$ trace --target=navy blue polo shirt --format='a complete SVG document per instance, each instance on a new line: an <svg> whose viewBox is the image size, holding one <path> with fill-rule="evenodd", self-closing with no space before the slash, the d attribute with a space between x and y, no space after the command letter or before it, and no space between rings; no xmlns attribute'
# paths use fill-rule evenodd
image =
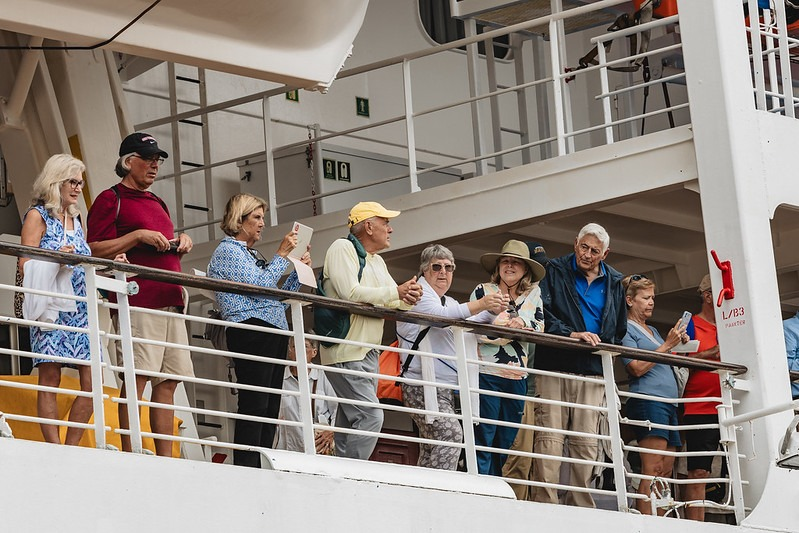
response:
<svg viewBox="0 0 799 533"><path fill-rule="evenodd" d="M608 283L604 263L600 262L599 274L590 285L582 271L577 268L576 261L576 256L572 258L572 266L575 272L575 287L580 307L585 325L587 331L597 334L601 332L602 313L606 302L606 296Z"/></svg>

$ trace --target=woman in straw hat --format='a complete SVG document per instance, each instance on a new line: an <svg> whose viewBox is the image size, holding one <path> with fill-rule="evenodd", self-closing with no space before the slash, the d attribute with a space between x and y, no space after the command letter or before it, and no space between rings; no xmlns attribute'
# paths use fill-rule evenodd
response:
<svg viewBox="0 0 799 533"><path fill-rule="evenodd" d="M481 298L488 294L501 293L507 296L510 302L507 310L498 315L494 324L512 328L544 331L543 306L538 283L545 275L545 267L531 258L527 244L517 240L508 240L499 253L486 253L481 258L482 267L491 275L489 282L477 286L471 296L472 300ZM479 340L478 351L479 360L492 366L480 365L480 389L524 396L527 391L525 366L530 343L482 336ZM515 423L520 423L524 407L524 400L504 398L492 395L480 394L480 417ZM475 445L506 449L511 447L517 432L517 428L481 423L475 429ZM500 475L507 455L478 451L478 469L481 474Z"/></svg>

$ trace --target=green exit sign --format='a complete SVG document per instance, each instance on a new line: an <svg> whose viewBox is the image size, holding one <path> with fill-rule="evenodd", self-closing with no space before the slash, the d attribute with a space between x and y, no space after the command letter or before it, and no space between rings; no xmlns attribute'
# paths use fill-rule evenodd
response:
<svg viewBox="0 0 799 533"><path fill-rule="evenodd" d="M369 106L369 99L362 97L356 97L356 114L359 116L370 117Z"/></svg>
<svg viewBox="0 0 799 533"><path fill-rule="evenodd" d="M298 102L299 102L299 94L298 89L294 89L296 90L292 90L285 93L286 99L291 101Z"/></svg>

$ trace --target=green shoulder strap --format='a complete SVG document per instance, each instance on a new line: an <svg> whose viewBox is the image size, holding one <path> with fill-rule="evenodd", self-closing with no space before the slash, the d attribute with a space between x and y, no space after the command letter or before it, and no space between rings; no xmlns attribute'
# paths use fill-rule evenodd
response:
<svg viewBox="0 0 799 533"><path fill-rule="evenodd" d="M360 282L365 264L365 260L367 253L358 239L353 234L348 234L347 239L352 243L355 248L359 263L359 269L357 277L359 282ZM324 271L324 266L319 274L317 286L318 288L318 293L323 296L326 296L323 289Z"/></svg>

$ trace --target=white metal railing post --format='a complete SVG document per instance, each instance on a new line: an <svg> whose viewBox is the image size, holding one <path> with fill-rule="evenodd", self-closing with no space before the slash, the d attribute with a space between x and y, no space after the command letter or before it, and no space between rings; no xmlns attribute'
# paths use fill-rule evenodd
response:
<svg viewBox="0 0 799 533"><path fill-rule="evenodd" d="M105 419L103 393L102 345L100 337L99 303L96 280L97 273L95 267L88 265L84 267L85 272L88 322L90 351L91 374L95 440L96 447L102 449L106 447Z"/></svg>
<svg viewBox="0 0 799 533"><path fill-rule="evenodd" d="M606 143L611 145L614 141L613 132L613 127L608 125L613 121L610 102L609 89L608 70L606 66L607 55L603 41L597 43L598 60L600 67L599 74L601 87L604 122L607 126L605 130Z"/></svg>
<svg viewBox="0 0 799 533"><path fill-rule="evenodd" d="M467 360L465 339L466 331L464 328L456 327L452 327L454 338L457 371L461 410L467 472L474 475L478 474L477 460L475 446L475 438L473 416L471 402L471 390L469 382L469 372Z"/></svg>
<svg viewBox="0 0 799 533"><path fill-rule="evenodd" d="M175 203L176 210L175 215L178 228L185 226L185 219L181 170L181 164L182 158L181 154L180 131L178 121L173 119L170 123L172 154L172 165L174 177ZM176 71L174 62L167 62L170 114L173 118L178 112L178 101L176 83Z"/></svg>
<svg viewBox="0 0 799 533"><path fill-rule="evenodd" d="M415 136L413 112L412 86L411 79L410 61L405 59L402 63L402 68L404 99L406 134L408 157L408 167L411 193L420 191L418 183Z"/></svg>
<svg viewBox="0 0 799 533"><path fill-rule="evenodd" d="M299 405L300 419L302 423L302 435L305 454L311 455L315 454L315 434L313 426L316 416L312 408L313 404L309 384L309 371L305 348L304 320L302 310L303 302L297 301L290 301L293 335L289 342L294 342L294 352L296 356L297 368L297 377L299 389Z"/></svg>
<svg viewBox="0 0 799 533"><path fill-rule="evenodd" d="M479 101L473 100L470 105L472 117L473 135L473 141L475 156L479 158L475 162L475 172L478 177L487 174L487 162L481 157L486 151L484 144L481 106ZM473 98L479 95L480 91L478 78L479 66L479 54L477 41L466 46L467 54L467 66L470 96ZM465 32L467 37L473 37L477 35L476 26L476 21L473 19L465 19L464 24Z"/></svg>
<svg viewBox="0 0 799 533"><path fill-rule="evenodd" d="M270 135L271 123L271 111L270 100L268 96L264 96L262 100L263 126L265 157L265 167L268 191L268 201L270 226L276 226L278 222L276 186L276 181L274 173L274 157L272 147L272 140Z"/></svg>
<svg viewBox="0 0 799 533"><path fill-rule="evenodd" d="M776 23L773 10L763 10L763 27L765 35L764 37L766 48L769 52L765 59L767 61L769 77L769 89L774 95L770 97L771 105L771 109L777 109L781 106L780 99L778 95L780 91L779 82L779 78L777 72L776 59L774 49L775 33L779 41L779 26L774 29ZM759 22L760 17L756 18Z"/></svg>
<svg viewBox="0 0 799 533"><path fill-rule="evenodd" d="M732 495L734 510L737 523L741 524L745 517L745 513L741 467L740 466L735 425L724 422L733 416L733 403L732 392L735 377L727 371L720 374L722 403L717 407L719 422L720 441L724 446L730 479L730 487Z"/></svg>
<svg viewBox="0 0 799 533"><path fill-rule="evenodd" d="M603 377L605 381L605 394L607 409L607 417L611 440L612 461L617 498L618 510L625 512L629 511L626 492L626 481L622 443L620 428L620 418L616 398L617 398L615 380L613 368L613 357L610 352L600 350L603 370Z"/></svg>
<svg viewBox="0 0 799 533"><path fill-rule="evenodd" d="M552 74L553 84L553 96L555 120L555 132L556 138L557 156L561 156L566 154L566 143L564 119L564 101L562 85L563 81L561 70L558 39L557 20L551 20L549 24L550 38L550 66Z"/></svg>
<svg viewBox="0 0 799 533"><path fill-rule="evenodd" d="M753 65L752 63L755 92L756 109L766 111L765 86L762 51L762 45L760 37L760 21L759 17L749 17L750 41L752 49ZM757 0L748 0L749 12L758 13Z"/></svg>
<svg viewBox="0 0 799 533"><path fill-rule="evenodd" d="M315 185L315 190L318 190L324 178L324 170L322 148L321 143L315 139L319 138L322 134L320 123L315 123L313 126L313 159L316 163L313 165ZM322 214L321 206L317 206L317 209L314 211L314 215L318 214ZM317 200L313 200L313 202L317 202Z"/></svg>
<svg viewBox="0 0 799 533"><path fill-rule="evenodd" d="M130 432L131 451L135 453L142 453L143 449L142 445L141 426L139 415L139 404L134 361L130 314L130 309L127 292L121 291L117 293L118 313L118 324L123 360L123 379L126 395L128 419L128 428ZM125 273L116 271L115 277L118 281L127 282Z"/></svg>
<svg viewBox="0 0 799 533"><path fill-rule="evenodd" d="M775 6L778 34L778 41L780 66L781 88L784 112L787 117L795 118L794 100L791 67L791 58L787 43L788 32L784 2L775 2Z"/></svg>
<svg viewBox="0 0 799 533"><path fill-rule="evenodd" d="M565 79L561 77L568 63L567 54L565 24L563 18L559 18L553 22L558 36L556 42L558 48L559 68L558 72L559 78L564 80L562 87L562 99L564 127L564 132L573 132L574 130L572 109L569 85L565 83ZM570 135L565 138L567 154L575 152L575 140L574 136ZM557 10L553 9L553 12L564 12L562 0L551 0L553 6L557 5Z"/></svg>

